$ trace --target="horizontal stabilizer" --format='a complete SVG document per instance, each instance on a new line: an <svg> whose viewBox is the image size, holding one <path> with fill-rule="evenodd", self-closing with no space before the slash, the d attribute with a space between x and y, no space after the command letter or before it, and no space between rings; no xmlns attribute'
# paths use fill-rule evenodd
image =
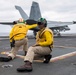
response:
<svg viewBox="0 0 76 75"><path fill-rule="evenodd" d="M7 25L13 25L13 22L0 22L0 24Z"/></svg>
<svg viewBox="0 0 76 75"><path fill-rule="evenodd" d="M73 24L76 24L76 21L73 21Z"/></svg>
<svg viewBox="0 0 76 75"><path fill-rule="evenodd" d="M28 25L37 24L37 21L31 19L27 19L26 22Z"/></svg>

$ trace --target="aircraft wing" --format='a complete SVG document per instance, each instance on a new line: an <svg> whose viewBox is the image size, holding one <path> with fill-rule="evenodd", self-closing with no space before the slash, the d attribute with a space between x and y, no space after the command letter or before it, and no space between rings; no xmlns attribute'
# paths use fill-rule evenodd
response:
<svg viewBox="0 0 76 75"><path fill-rule="evenodd" d="M47 24L48 27L52 28L61 27L69 25L76 24L76 22L75 21L71 22L62 22L52 21L48 21Z"/></svg>

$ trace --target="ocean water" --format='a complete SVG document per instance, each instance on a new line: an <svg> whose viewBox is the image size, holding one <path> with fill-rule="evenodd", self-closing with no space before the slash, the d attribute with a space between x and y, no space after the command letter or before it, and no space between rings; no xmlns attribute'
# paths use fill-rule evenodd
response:
<svg viewBox="0 0 76 75"><path fill-rule="evenodd" d="M2 34L0 31L0 36L9 36L9 33L8 33L4 32L6 33L2 32Z"/></svg>

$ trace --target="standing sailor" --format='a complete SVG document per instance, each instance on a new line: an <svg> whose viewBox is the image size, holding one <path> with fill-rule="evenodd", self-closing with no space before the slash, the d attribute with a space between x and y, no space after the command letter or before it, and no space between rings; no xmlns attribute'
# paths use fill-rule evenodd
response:
<svg viewBox="0 0 76 75"><path fill-rule="evenodd" d="M15 24L12 29L9 36L10 39L11 49L12 47L11 52L8 56L9 57L0 57L0 61L5 62L7 62L15 58L16 56L16 54L20 47L23 46L23 50L24 50L26 56L28 45L27 47L28 43L27 45L28 41L28 40L26 36L29 29L37 27L37 24L29 25L24 21L26 20L24 20L21 18L20 18L18 23L16 25L16 21Z"/></svg>

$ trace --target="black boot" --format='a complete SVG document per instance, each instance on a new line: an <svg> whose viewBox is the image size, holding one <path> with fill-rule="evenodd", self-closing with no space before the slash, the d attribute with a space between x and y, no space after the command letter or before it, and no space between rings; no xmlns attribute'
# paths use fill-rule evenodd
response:
<svg viewBox="0 0 76 75"><path fill-rule="evenodd" d="M32 70L32 63L28 61L25 61L25 64L21 66L18 68L17 69L18 72L31 72Z"/></svg>
<svg viewBox="0 0 76 75"><path fill-rule="evenodd" d="M52 57L52 55L48 54L50 55L46 55L44 56L45 60L44 59L43 63L49 63L49 62Z"/></svg>
<svg viewBox="0 0 76 75"><path fill-rule="evenodd" d="M0 57L0 62L8 62L13 59L11 58L13 57L8 56L9 57Z"/></svg>

